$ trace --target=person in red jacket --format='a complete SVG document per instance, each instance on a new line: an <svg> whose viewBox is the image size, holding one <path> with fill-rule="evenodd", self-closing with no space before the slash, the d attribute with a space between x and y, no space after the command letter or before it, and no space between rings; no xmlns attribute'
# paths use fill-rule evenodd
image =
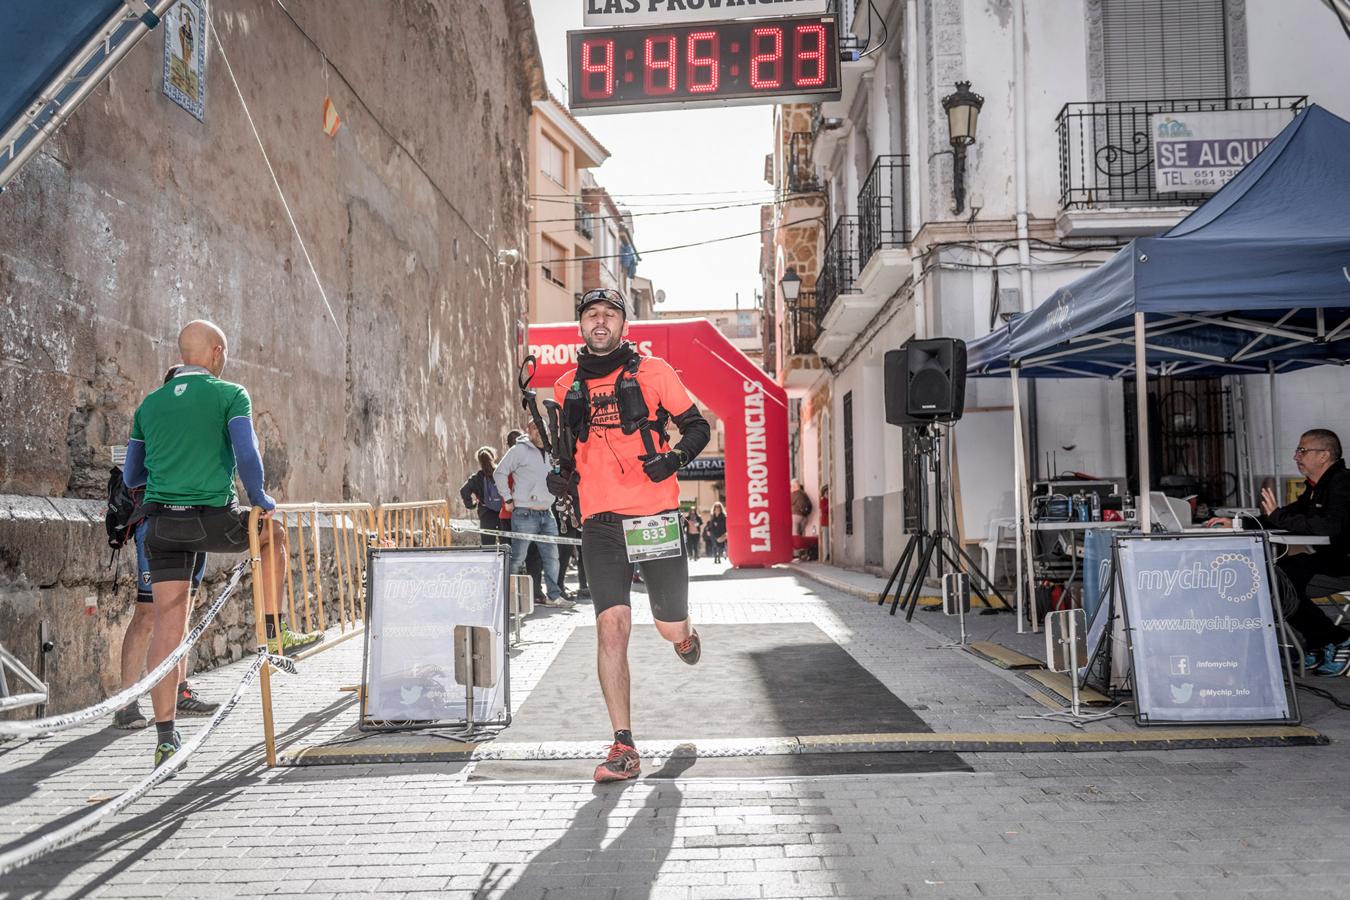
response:
<svg viewBox="0 0 1350 900"><path fill-rule="evenodd" d="M584 343L576 369L567 372L554 384L554 397L563 407L563 420L575 441L574 468L551 476L550 488L561 497L576 488L582 522L582 554L597 617L598 674L615 737L606 759L594 772L596 782L626 780L640 774L640 760L631 729L627 650L631 626L630 591L635 564L640 567L658 632L674 645L675 654L688 665L698 663L702 644L688 614L688 572L679 509L679 486L675 473L706 446L711 430L671 366L660 358L643 356L627 341L629 304L617 290L602 289L586 292L578 304L579 329ZM680 430L681 440L672 448L665 432L669 421Z"/></svg>

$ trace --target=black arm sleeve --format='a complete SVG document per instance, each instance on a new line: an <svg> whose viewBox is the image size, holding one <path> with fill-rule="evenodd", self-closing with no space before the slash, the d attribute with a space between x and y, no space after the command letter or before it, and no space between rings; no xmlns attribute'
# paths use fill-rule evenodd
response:
<svg viewBox="0 0 1350 900"><path fill-rule="evenodd" d="M671 417L682 437L673 449L682 451L690 461L697 457L710 441L710 424L701 414L695 403L685 413Z"/></svg>

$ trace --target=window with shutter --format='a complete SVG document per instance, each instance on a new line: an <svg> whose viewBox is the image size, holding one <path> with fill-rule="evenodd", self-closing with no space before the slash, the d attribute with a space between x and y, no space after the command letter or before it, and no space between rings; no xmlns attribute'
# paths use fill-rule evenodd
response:
<svg viewBox="0 0 1350 900"><path fill-rule="evenodd" d="M1225 97L1228 93L1229 71L1226 44L1226 0L1101 0L1106 101L1211 98Z"/></svg>

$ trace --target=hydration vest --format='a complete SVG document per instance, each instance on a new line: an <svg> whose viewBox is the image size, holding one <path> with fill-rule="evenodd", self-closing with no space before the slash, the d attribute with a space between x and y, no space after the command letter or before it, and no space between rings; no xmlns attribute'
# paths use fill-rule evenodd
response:
<svg viewBox="0 0 1350 900"><path fill-rule="evenodd" d="M661 443L667 443L666 426L671 415L661 407L653 419L637 378L642 358L636 353L623 366L615 383L615 396L620 419L620 427L626 436L640 431L646 454L656 454ZM579 372L564 398L563 418L576 443L584 443L588 438L591 425L591 406L588 386Z"/></svg>

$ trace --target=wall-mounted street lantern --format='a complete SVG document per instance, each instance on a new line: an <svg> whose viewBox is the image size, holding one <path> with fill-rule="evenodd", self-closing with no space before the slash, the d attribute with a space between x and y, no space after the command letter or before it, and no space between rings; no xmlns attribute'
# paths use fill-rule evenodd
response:
<svg viewBox="0 0 1350 900"><path fill-rule="evenodd" d="M970 90L970 81L956 82L956 92L943 98L942 105L948 116L949 139L953 148L954 162L954 189L955 211L958 215L965 210L965 166L966 148L975 142L979 114L985 98Z"/></svg>
<svg viewBox="0 0 1350 900"><path fill-rule="evenodd" d="M799 298L801 287L801 279L793 267L789 266L780 280L780 286L785 301L789 304L794 304Z"/></svg>

